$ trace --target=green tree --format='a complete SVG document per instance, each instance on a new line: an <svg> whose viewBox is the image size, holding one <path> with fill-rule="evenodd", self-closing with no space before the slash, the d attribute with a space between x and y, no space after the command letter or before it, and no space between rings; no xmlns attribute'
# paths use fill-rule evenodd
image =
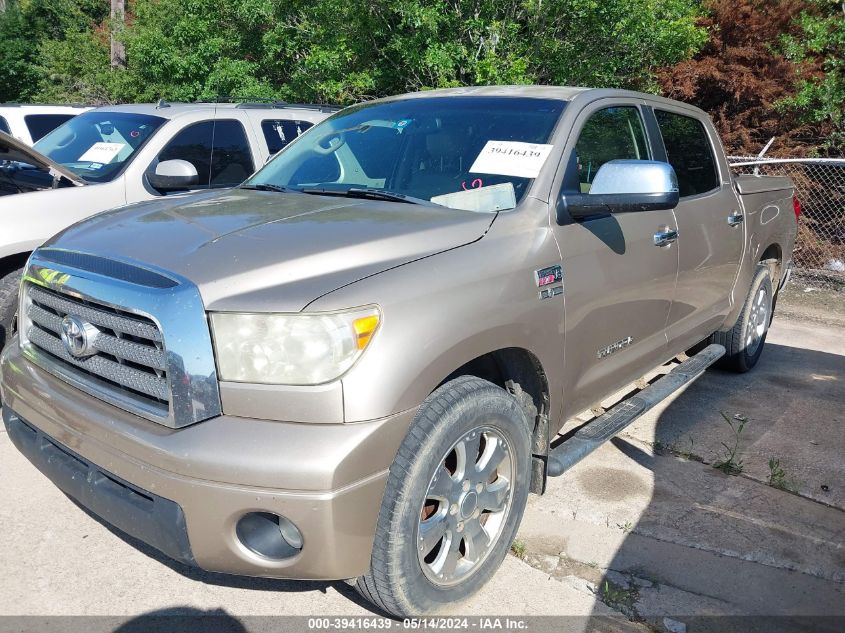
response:
<svg viewBox="0 0 845 633"><path fill-rule="evenodd" d="M781 101L779 105L781 109L796 112L803 122L819 124L828 136L822 148L832 153L841 153L845 148L845 3L832 0L812 0L812 9L801 14L797 21L800 31L799 35L787 35L782 38L783 47L787 57L799 65L803 73L809 77L798 79L796 94Z"/></svg>
<svg viewBox="0 0 845 633"><path fill-rule="evenodd" d="M42 76L39 64L41 46L46 42L59 42L67 37L92 30L96 24L108 15L108 4L94 0L19 0L7 3L6 11L0 15L0 101L25 101L37 98Z"/></svg>
<svg viewBox="0 0 845 633"><path fill-rule="evenodd" d="M126 46L126 69L109 67L107 15L87 29L64 30L61 35L38 42L39 62L29 62L40 98L60 99L62 95L99 102L166 99L181 100L212 99L220 95L278 97L290 100L346 103L405 91L464 85L538 83L625 87L656 90L655 69L691 56L706 40L706 31L696 26L697 0L341 0L135 0L128 3L128 23L120 35ZM70 5L82 6L84 0L62 0Z"/></svg>

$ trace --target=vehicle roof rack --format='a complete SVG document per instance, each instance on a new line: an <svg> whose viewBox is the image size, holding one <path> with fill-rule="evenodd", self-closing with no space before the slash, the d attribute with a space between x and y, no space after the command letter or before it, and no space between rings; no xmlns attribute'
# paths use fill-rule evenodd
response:
<svg viewBox="0 0 845 633"><path fill-rule="evenodd" d="M274 101L265 103L259 102L254 103L250 102L238 103L235 107L244 109L257 108L264 108L283 109L287 108L294 109L299 109L314 110L322 112L335 112L340 110L341 106L326 104L294 103L290 103L281 101Z"/></svg>
<svg viewBox="0 0 845 633"><path fill-rule="evenodd" d="M233 103L238 108L248 109L255 108L267 108L282 109L286 108L314 110L322 112L335 112L343 108L340 106L331 104L311 103L292 103L272 98L256 97L220 96L215 99L215 103Z"/></svg>

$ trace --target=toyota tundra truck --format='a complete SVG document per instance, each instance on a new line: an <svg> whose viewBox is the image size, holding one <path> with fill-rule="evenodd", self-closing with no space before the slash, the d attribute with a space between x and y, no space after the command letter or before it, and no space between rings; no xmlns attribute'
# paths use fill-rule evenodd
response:
<svg viewBox="0 0 845 633"><path fill-rule="evenodd" d="M733 176L714 127L701 109L655 96L618 90L553 87L472 87L402 95L345 108L303 134L239 188L181 199L158 199L87 219L66 230L32 253L23 272L16 335L2 354L3 420L15 446L63 491L102 520L187 565L238 575L299 579L346 580L389 615L408 616L447 610L482 586L500 566L516 534L529 493L543 494L548 477L558 476L713 363L742 373L759 361L778 293L788 279L800 207L788 178ZM559 436L566 421L661 365L660 377L596 418Z"/></svg>

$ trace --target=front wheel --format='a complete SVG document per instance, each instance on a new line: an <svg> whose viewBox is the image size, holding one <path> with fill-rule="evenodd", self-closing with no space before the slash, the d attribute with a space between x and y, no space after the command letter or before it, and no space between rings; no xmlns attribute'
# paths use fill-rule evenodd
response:
<svg viewBox="0 0 845 633"><path fill-rule="evenodd" d="M357 590L367 599L394 616L405 617L433 613L476 592L494 574L508 552L524 512L529 488L531 459L529 427L521 407L511 394L491 383L474 377L460 377L441 386L426 399L415 417L390 470L378 522L369 573L357 579Z"/></svg>
<svg viewBox="0 0 845 633"><path fill-rule="evenodd" d="M13 333L12 328L18 305L18 292L23 269L19 269L10 272L0 278L0 349L2 349L7 341Z"/></svg>
<svg viewBox="0 0 845 633"><path fill-rule="evenodd" d="M762 353L771 319L774 299L772 282L768 267L760 264L757 269L741 312L734 326L730 330L714 333L708 342L725 345L726 354L720 361L720 366L740 373L749 371L756 365Z"/></svg>

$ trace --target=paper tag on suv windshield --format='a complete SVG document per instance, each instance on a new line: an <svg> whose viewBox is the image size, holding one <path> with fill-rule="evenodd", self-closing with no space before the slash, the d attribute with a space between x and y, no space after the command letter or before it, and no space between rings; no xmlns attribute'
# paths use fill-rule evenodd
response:
<svg viewBox="0 0 845 633"><path fill-rule="evenodd" d="M536 144L519 142L491 140L487 142L468 172L510 176L528 178L536 178L554 146L546 144Z"/></svg>
<svg viewBox="0 0 845 633"><path fill-rule="evenodd" d="M81 162L92 162L106 164L110 163L126 145L122 143L97 142L88 149L78 160Z"/></svg>

